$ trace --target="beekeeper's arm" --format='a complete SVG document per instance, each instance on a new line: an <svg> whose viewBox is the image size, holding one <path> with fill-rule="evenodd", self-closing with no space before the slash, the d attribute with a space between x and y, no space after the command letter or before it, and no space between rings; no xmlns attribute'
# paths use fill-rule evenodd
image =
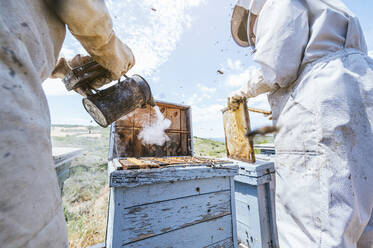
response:
<svg viewBox="0 0 373 248"><path fill-rule="evenodd" d="M125 73L134 65L135 61L134 56L129 47L124 44L118 39L113 30L113 24L105 4L104 0L50 0L49 2L58 16L68 27L71 33L75 36L90 55L102 66L111 72L112 80L115 80Z"/></svg>
<svg viewBox="0 0 373 248"><path fill-rule="evenodd" d="M264 7L259 15L258 19L256 37L256 47L257 51L253 60L261 66L253 72L247 84L240 90L234 93L231 97L240 97L251 98L264 93L273 91L279 88L286 87L297 79L297 75L309 37L309 29L307 9L298 0L278 1L268 0L269 1Z"/></svg>

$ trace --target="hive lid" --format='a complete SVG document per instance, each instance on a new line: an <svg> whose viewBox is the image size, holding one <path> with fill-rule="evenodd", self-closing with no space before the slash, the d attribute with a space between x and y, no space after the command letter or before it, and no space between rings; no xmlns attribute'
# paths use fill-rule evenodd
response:
<svg viewBox="0 0 373 248"><path fill-rule="evenodd" d="M239 166L239 175L251 177L261 177L274 172L275 171L274 164L273 162L257 160L255 163L247 163L239 161L237 161L237 165Z"/></svg>
<svg viewBox="0 0 373 248"><path fill-rule="evenodd" d="M116 170L110 173L110 187L137 187L143 185L147 185L159 183L166 183L187 180L193 180L210 178L215 177L233 176L238 175L238 166L234 163L228 163L225 161L221 161L221 163L217 162L212 165L207 163L195 164L191 165L185 164L177 166L172 166L160 168L141 169L129 170ZM120 163L118 159L113 159L114 167L118 167Z"/></svg>

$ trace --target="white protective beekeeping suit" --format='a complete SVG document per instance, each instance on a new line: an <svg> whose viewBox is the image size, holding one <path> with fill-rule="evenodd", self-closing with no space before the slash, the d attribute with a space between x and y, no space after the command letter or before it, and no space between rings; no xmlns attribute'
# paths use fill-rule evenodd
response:
<svg viewBox="0 0 373 248"><path fill-rule="evenodd" d="M111 72L113 79L117 78L134 65L134 58L129 48L118 40L113 32L111 20L103 0L90 1L84 0L44 1L40 0L0 0L0 97L1 101L0 114L0 248L30 247L41 248L48 247L67 248L67 237L66 226L61 205L61 200L51 154L50 129L50 120L48 106L41 84L50 74L54 67L65 36L65 24L90 54L103 66Z"/></svg>
<svg viewBox="0 0 373 248"><path fill-rule="evenodd" d="M367 56L367 46L358 19L338 0L252 0L256 3L248 1L239 1L242 6L249 10L251 4L255 5L254 13L258 15L254 28L256 51L254 59L260 66L244 88L233 97L253 97L267 92L273 115L274 123L281 128L275 138L276 158L276 210L280 247L305 247L309 248L316 247L373 247L373 222L371 218L373 203L373 137L372 133L373 109L373 60Z"/></svg>

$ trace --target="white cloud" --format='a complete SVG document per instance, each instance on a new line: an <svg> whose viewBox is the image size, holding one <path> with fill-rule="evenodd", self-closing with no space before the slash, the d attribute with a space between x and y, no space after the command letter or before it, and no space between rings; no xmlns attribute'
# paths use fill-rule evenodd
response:
<svg viewBox="0 0 373 248"><path fill-rule="evenodd" d="M253 72L256 68L257 67L252 66L250 67L244 71L236 74L231 74L227 75L226 81L226 85L233 88L239 88L245 85L250 78Z"/></svg>
<svg viewBox="0 0 373 248"><path fill-rule="evenodd" d="M61 79L54 79L48 78L43 82L42 86L46 95L62 95L73 94L73 91L69 92L67 90L64 85L64 84Z"/></svg>
<svg viewBox="0 0 373 248"><path fill-rule="evenodd" d="M216 88L210 88L206 86L201 84L197 84L198 89L202 92L204 93L208 93L210 94L216 92Z"/></svg>
<svg viewBox="0 0 373 248"><path fill-rule="evenodd" d="M200 98L200 95L195 93L194 94L185 100L186 104L191 106L199 103L203 100L201 96Z"/></svg>
<svg viewBox="0 0 373 248"><path fill-rule="evenodd" d="M211 104L213 105L209 105L202 107L201 107L197 105L192 106L193 121L198 122L212 121L214 122L218 119L222 119L222 115L221 111L224 107L223 105L217 104Z"/></svg>
<svg viewBox="0 0 373 248"><path fill-rule="evenodd" d="M193 20L190 14L191 8L200 6L206 2L206 0L164 0L160 1L154 0L148 0L140 1L136 0L118 1L108 0L107 4L110 14L113 20L114 29L118 37L131 48L135 56L136 64L129 74L137 73L148 77L160 66L165 63L176 47L185 29L190 27ZM68 34L60 55L71 59L75 54L80 53L87 54L78 41ZM62 87L53 88L50 83L45 85L46 94L63 94Z"/></svg>
<svg viewBox="0 0 373 248"><path fill-rule="evenodd" d="M212 98L217 89L215 88L210 88L206 86L201 84L197 84L198 93L195 93L186 99L185 103L194 107L195 106L205 102L207 100Z"/></svg>
<svg viewBox="0 0 373 248"><path fill-rule="evenodd" d="M243 66L240 60L237 60L233 61L232 59L228 58L227 63L227 65L228 69L233 70L242 70L243 68Z"/></svg>
<svg viewBox="0 0 373 248"><path fill-rule="evenodd" d="M142 1L132 0L127 1L108 1L108 8L113 18L114 28L119 38L123 40L131 48L135 55L136 59L136 64L131 73L138 73L148 77L151 73L164 63L175 49L177 44L181 37L183 30L191 26L192 19L188 11L193 7L199 6L205 2L205 0L181 0L177 1L171 0L164 0L160 1L154 0L146 0ZM156 11L152 11L153 7Z"/></svg>
<svg viewBox="0 0 373 248"><path fill-rule="evenodd" d="M251 107L270 111L270 106L268 102L267 94L263 94L258 96L257 97L248 99L248 106Z"/></svg>
<svg viewBox="0 0 373 248"><path fill-rule="evenodd" d="M223 122L221 109L223 109L225 105L217 104L212 104L210 105L202 106L196 105L192 106L193 132L194 135L200 137L224 137Z"/></svg>

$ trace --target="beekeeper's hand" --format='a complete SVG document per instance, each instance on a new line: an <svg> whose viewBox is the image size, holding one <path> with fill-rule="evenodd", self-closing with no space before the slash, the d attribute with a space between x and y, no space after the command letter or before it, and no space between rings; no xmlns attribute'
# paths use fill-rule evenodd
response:
<svg viewBox="0 0 373 248"><path fill-rule="evenodd" d="M242 95L241 92L233 92L228 98L228 109L229 109L233 111L237 110L242 102L245 102L247 100L246 96Z"/></svg>
<svg viewBox="0 0 373 248"><path fill-rule="evenodd" d="M111 73L106 69L100 65L90 56L83 56L78 53L72 60L68 61L64 58L60 58L57 63L52 73L51 78L58 78L65 79L65 85L68 90L74 90L81 95L85 96L90 93L92 89L96 90L104 85L110 83L112 80L113 82ZM66 76L75 68L82 66L83 65L87 65L84 70L78 73L81 80L70 84L69 82L73 82L73 80L69 80Z"/></svg>

